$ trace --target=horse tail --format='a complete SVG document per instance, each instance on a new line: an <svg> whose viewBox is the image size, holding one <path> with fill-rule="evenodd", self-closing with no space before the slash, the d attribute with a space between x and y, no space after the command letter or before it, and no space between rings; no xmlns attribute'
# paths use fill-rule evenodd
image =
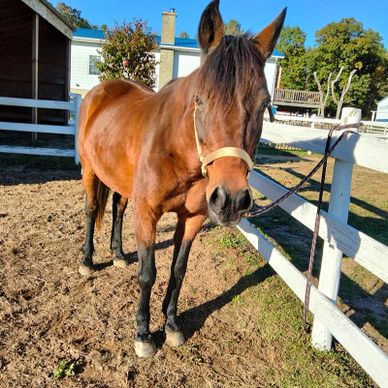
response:
<svg viewBox="0 0 388 388"><path fill-rule="evenodd" d="M101 181L96 177L97 179L97 185L96 202L97 206L96 225L99 230L100 229L105 211L107 201L110 189Z"/></svg>

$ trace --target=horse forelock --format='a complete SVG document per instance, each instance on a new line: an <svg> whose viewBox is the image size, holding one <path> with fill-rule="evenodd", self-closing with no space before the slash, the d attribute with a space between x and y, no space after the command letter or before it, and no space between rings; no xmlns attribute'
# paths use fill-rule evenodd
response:
<svg viewBox="0 0 388 388"><path fill-rule="evenodd" d="M251 40L249 35L245 34L241 36L224 36L218 47L208 54L205 61L199 70L196 94L203 97L211 106L223 111L229 111L233 105L240 101L243 105L250 97L254 98L253 92L258 90L263 83L265 59L261 55L254 42Z"/></svg>

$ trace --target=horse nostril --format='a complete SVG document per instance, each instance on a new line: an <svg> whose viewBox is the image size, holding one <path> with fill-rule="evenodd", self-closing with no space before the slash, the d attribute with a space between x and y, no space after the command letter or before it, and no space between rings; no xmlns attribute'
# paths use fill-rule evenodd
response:
<svg viewBox="0 0 388 388"><path fill-rule="evenodd" d="M245 211L249 210L252 206L252 198L251 193L249 189L247 189L240 191L238 194L236 204L237 204L237 208L241 211Z"/></svg>
<svg viewBox="0 0 388 388"><path fill-rule="evenodd" d="M222 210L226 208L229 204L229 200L228 195L226 191L222 186L217 186L211 195L209 200L209 204L214 208L218 210Z"/></svg>

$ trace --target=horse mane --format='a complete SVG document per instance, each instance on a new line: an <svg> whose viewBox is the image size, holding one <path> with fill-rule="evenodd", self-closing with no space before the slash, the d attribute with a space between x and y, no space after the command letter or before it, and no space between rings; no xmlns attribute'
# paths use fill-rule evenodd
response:
<svg viewBox="0 0 388 388"><path fill-rule="evenodd" d="M250 35L246 34L239 36L232 36L228 35L224 36L219 45L211 52L207 56L205 61L201 67L199 72L198 79L197 94L202 96L223 111L227 110L234 103L237 96L244 96L249 95L249 91L256 87L259 79L263 77L263 70L265 61Z"/></svg>

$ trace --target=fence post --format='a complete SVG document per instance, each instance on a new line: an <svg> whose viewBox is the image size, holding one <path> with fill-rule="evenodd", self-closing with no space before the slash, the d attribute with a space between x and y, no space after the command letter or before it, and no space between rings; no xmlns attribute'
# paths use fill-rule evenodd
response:
<svg viewBox="0 0 388 388"><path fill-rule="evenodd" d="M82 96L79 94L72 94L72 95L74 102L74 114L75 136L74 140L75 154L75 163L78 164L80 163L78 151L77 138L78 140L78 127L79 115L80 107L82 100Z"/></svg>
<svg viewBox="0 0 388 388"><path fill-rule="evenodd" d="M335 159L334 168L328 213L333 217L342 222L347 223L349 207L353 164ZM337 298L341 273L341 268L343 253L335 246L335 242L325 241L324 243L318 289L335 303ZM314 316L312 335L312 343L315 348L322 350L330 350L332 342L332 335L324 325ZM355 124L360 122L361 118L361 110L356 108L343 108L341 118L341 124Z"/></svg>

